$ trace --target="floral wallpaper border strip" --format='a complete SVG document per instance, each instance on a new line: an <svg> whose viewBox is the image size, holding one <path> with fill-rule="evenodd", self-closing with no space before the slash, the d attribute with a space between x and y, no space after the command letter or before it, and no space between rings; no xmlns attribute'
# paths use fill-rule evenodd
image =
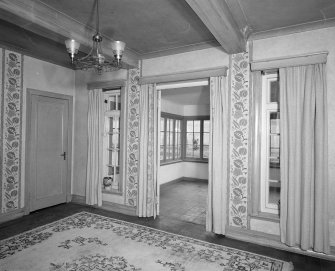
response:
<svg viewBox="0 0 335 271"><path fill-rule="evenodd" d="M140 70L138 68L129 70L128 85L128 118L127 141L127 164L126 193L125 197L126 205L135 207L137 204L138 183L139 149L139 118L140 114L139 109L140 86L139 84Z"/></svg>
<svg viewBox="0 0 335 271"><path fill-rule="evenodd" d="M0 175L0 215L2 212L2 186L3 188L2 179L2 174L3 170L2 167L3 163L2 154L2 134L3 128L2 124L3 108L2 102L3 100L3 87L4 89L3 82L3 72L4 70L3 65L4 67L3 58L4 51L1 47L0 49Z"/></svg>
<svg viewBox="0 0 335 271"><path fill-rule="evenodd" d="M235 54L231 56L231 99L230 144L230 167L229 200L229 225L243 228L247 228L248 220L247 221L248 185L248 160L249 108L249 55L247 51L246 53Z"/></svg>
<svg viewBox="0 0 335 271"><path fill-rule="evenodd" d="M22 54L17 53L12 51L4 50L2 62L3 64L3 84L1 105L2 115L2 137L1 141L2 147L2 189L2 194L1 209L2 213L7 213L20 208L20 201L19 197L20 193L21 165L22 111L22 93L23 71Z"/></svg>

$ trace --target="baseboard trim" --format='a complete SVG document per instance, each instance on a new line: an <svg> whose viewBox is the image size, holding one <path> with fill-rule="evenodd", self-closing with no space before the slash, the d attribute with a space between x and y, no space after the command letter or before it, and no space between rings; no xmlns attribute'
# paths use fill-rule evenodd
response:
<svg viewBox="0 0 335 271"><path fill-rule="evenodd" d="M93 207L115 212L133 216L136 216L136 208L134 207L124 205L110 202L106 201L103 201L101 207L94 205ZM73 194L72 197L72 202L78 204L83 205L87 205L86 203L85 196L77 195Z"/></svg>
<svg viewBox="0 0 335 271"><path fill-rule="evenodd" d="M186 181L191 181L200 182L204 182L208 183L208 179L193 178L191 177L183 177L182 179Z"/></svg>
<svg viewBox="0 0 335 271"><path fill-rule="evenodd" d="M162 184L160 184L160 188L163 188L168 185L176 183L183 180L183 177L178 178L167 182L166 182Z"/></svg>
<svg viewBox="0 0 335 271"><path fill-rule="evenodd" d="M273 248L290 252L304 255L323 259L335 261L335 247L331 247L331 255L327 255L322 253L318 253L313 251L305 251L295 247L290 247L280 242L280 237L276 235L273 235L255 231L228 226L225 236L230 238L239 240L260 245Z"/></svg>
<svg viewBox="0 0 335 271"><path fill-rule="evenodd" d="M111 211L128 215L133 216L137 216L136 212L136 208L134 207L123 205L115 203L104 201L103 202L101 207L98 207L105 210Z"/></svg>
<svg viewBox="0 0 335 271"><path fill-rule="evenodd" d="M71 197L71 202L83 205L86 205L85 196L72 194Z"/></svg>
<svg viewBox="0 0 335 271"><path fill-rule="evenodd" d="M0 223L2 223L12 220L22 217L25 213L25 210L23 209L22 209L8 213L2 214L0 216Z"/></svg>
<svg viewBox="0 0 335 271"><path fill-rule="evenodd" d="M186 181L203 182L209 183L208 182L208 180L206 179L195 178L189 177L181 177L164 183L159 185L161 186L159 187L163 188L167 185L170 185L178 182L183 180Z"/></svg>

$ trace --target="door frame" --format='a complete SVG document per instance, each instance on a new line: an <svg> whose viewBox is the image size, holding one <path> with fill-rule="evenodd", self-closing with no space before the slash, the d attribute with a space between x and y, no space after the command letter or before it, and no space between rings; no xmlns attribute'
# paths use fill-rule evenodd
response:
<svg viewBox="0 0 335 271"><path fill-rule="evenodd" d="M30 192L31 186L30 173L29 175L31 165L30 160L30 155L32 151L31 125L32 101L32 96L39 96L60 99L68 101L68 131L67 138L68 154L66 176L66 202L71 202L71 190L72 168L72 144L73 122L73 96L45 91L35 89L27 88L26 95L26 129L25 136L26 134L25 147L25 169L24 173L25 177L25 183L24 212L26 215L29 214L31 209L30 204Z"/></svg>

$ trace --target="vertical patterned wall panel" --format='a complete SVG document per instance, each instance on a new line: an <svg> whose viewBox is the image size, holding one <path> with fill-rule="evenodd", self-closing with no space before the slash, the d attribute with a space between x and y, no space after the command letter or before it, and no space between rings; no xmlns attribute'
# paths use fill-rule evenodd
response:
<svg viewBox="0 0 335 271"><path fill-rule="evenodd" d="M139 162L138 164L139 154L139 107L140 87L139 83L140 71L139 69L130 69L128 77L128 102L127 143L127 165L126 188L126 205L133 206L135 207L137 204L138 174L139 174L138 170Z"/></svg>
<svg viewBox="0 0 335 271"><path fill-rule="evenodd" d="M248 167L248 143L249 109L249 57L248 53L239 53L231 56L231 106L230 149L230 172L229 207L229 225L234 226L245 228L247 227L247 215Z"/></svg>
<svg viewBox="0 0 335 271"><path fill-rule="evenodd" d="M23 58L21 54L3 49L2 69L3 73L3 78L1 96L1 131L2 135L1 140L1 154L2 158L1 165L2 192L1 195L1 209L2 213L7 213L19 209L20 182L21 154L22 101L22 75L23 69L22 60Z"/></svg>
<svg viewBox="0 0 335 271"><path fill-rule="evenodd" d="M4 67L3 63L2 58L3 60L3 50L4 49L0 48L0 216L2 212L2 192L3 182L2 175L3 169L2 164L3 166L2 147L2 141L3 143L2 136L3 127L2 124L2 120L3 102L2 104L3 98L3 65Z"/></svg>

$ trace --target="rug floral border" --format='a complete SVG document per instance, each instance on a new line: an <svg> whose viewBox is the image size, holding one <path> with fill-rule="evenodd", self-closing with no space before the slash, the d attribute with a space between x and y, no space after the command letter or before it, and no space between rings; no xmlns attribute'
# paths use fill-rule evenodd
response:
<svg viewBox="0 0 335 271"><path fill-rule="evenodd" d="M18 252L37 244L51 237L54 233L61 232L73 229L78 229L89 228L110 230L120 236L152 246L159 247L163 249L169 249L183 253L196 253L203 260L212 262L217 261L223 261L227 262L227 258L231 258L229 265L234 265L249 262L249 265L256 267L266 262L271 266L270 271L279 271L286 270L287 262L269 257L249 252L212 243L156 229L150 227L116 219L84 211L50 223L8 238L0 240L0 260L13 255ZM203 249L195 251L194 245L200 245ZM229 257L223 258L222 252L226 253Z"/></svg>

